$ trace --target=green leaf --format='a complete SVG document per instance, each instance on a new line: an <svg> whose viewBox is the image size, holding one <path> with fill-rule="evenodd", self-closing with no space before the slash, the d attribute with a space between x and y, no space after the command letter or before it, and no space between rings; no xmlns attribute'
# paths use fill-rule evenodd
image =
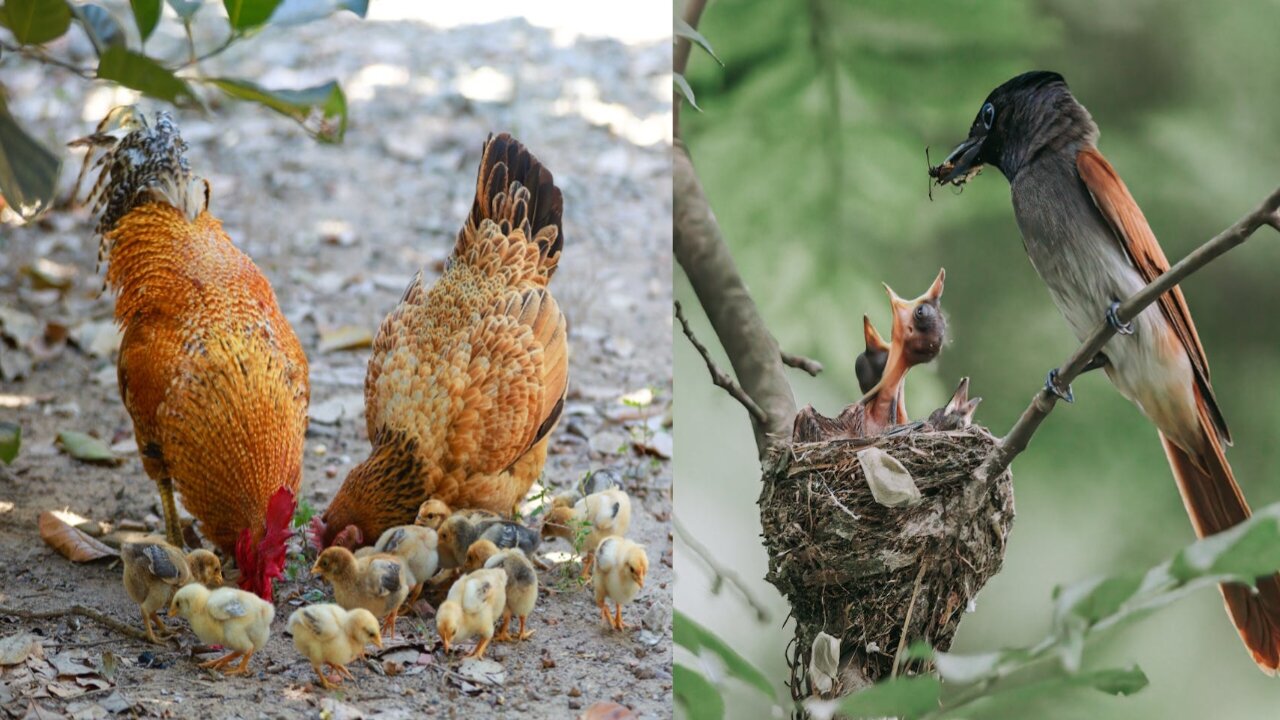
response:
<svg viewBox="0 0 1280 720"><path fill-rule="evenodd" d="M1271 574L1280 568L1280 503L1263 509L1246 522L1215 535L1204 538L1182 550L1172 559L1171 572L1176 579L1185 580L1204 575L1228 575L1240 578L1253 578Z"/></svg>
<svg viewBox="0 0 1280 720"><path fill-rule="evenodd" d="M685 711L690 720L719 720L724 717L725 710L723 698L715 686L699 673L680 664L675 664L673 668L674 699Z"/></svg>
<svg viewBox="0 0 1280 720"><path fill-rule="evenodd" d="M113 465L119 464L123 460L114 454L102 440L77 431L64 430L59 432L57 440L62 449L73 458L87 463Z"/></svg>
<svg viewBox="0 0 1280 720"><path fill-rule="evenodd" d="M696 110L701 112L701 108L696 103L692 89L683 75L676 72L673 76L675 86L681 93L689 104Z"/></svg>
<svg viewBox="0 0 1280 720"><path fill-rule="evenodd" d="M266 24L282 0L222 0L232 27L238 31L248 30Z"/></svg>
<svg viewBox="0 0 1280 720"><path fill-rule="evenodd" d="M299 90L270 90L245 80L229 78L217 78L209 80L222 91L235 98L256 102L295 120L314 137L325 142L341 142L344 136L348 118L345 96L337 82L332 81L323 85Z"/></svg>
<svg viewBox="0 0 1280 720"><path fill-rule="evenodd" d="M675 643L697 655L704 649L718 656L725 665L730 674L759 690L771 699L775 697L772 685L764 674L712 632L677 610L673 618L673 634Z"/></svg>
<svg viewBox="0 0 1280 720"><path fill-rule="evenodd" d="M99 57L108 48L114 46L123 46L125 42L125 36L122 27L108 11L99 5L89 3L82 5L72 6L73 13L94 46Z"/></svg>
<svg viewBox="0 0 1280 720"><path fill-rule="evenodd" d="M348 10L362 18L367 15L368 0L283 0L271 16L270 21L272 25L299 25L326 17L343 10Z"/></svg>
<svg viewBox="0 0 1280 720"><path fill-rule="evenodd" d="M167 0L167 3L184 22L190 21L203 4L202 0Z"/></svg>
<svg viewBox="0 0 1280 720"><path fill-rule="evenodd" d="M901 677L881 682L838 701L837 712L842 716L850 718L882 718L891 717L904 719L918 717L938 709L938 705L941 692L941 682L934 676L918 676L914 677Z"/></svg>
<svg viewBox="0 0 1280 720"><path fill-rule="evenodd" d="M0 196L4 197L9 205L26 220L30 220L48 208L53 201L59 172L59 158L23 130L9 113L4 100L0 95Z"/></svg>
<svg viewBox="0 0 1280 720"><path fill-rule="evenodd" d="M134 15L134 19L143 43L149 38L158 23L161 12L161 0L129 0Z"/></svg>
<svg viewBox="0 0 1280 720"><path fill-rule="evenodd" d="M45 43L61 36L67 31L71 20L71 10L66 0L7 0L2 8L4 13L3 23L11 31L18 42L25 45L36 45Z"/></svg>
<svg viewBox="0 0 1280 720"><path fill-rule="evenodd" d="M996 685L987 694L968 703L945 709L941 716L945 718L967 719L990 717L1035 717L1039 714L1027 711L1054 702L1055 698L1065 692L1082 689L1090 689L1116 696L1129 696L1147 687L1149 681L1141 669L1135 666L1128 669L1106 669L1071 675L1060 672L1050 677L1015 685Z"/></svg>
<svg viewBox="0 0 1280 720"><path fill-rule="evenodd" d="M98 70L98 78L111 80L154 97L178 104L180 100L194 99L194 95L187 83L149 57L131 51L123 47L118 46L110 48L102 55Z"/></svg>
<svg viewBox="0 0 1280 720"><path fill-rule="evenodd" d="M710 44L704 36L682 19L677 17L675 21L674 31L677 36L688 39L699 46L719 64L723 67L724 63L720 59L715 53Z"/></svg>
<svg viewBox="0 0 1280 720"><path fill-rule="evenodd" d="M6 465L11 464L18 454L21 443L21 425L6 421L0 421L0 458Z"/></svg>
<svg viewBox="0 0 1280 720"><path fill-rule="evenodd" d="M1143 575L1127 574L1118 576L1095 578L1058 588L1055 592L1055 626L1067 622L1067 616L1075 616L1083 619L1089 625L1118 611L1125 602L1132 598L1142 585Z"/></svg>

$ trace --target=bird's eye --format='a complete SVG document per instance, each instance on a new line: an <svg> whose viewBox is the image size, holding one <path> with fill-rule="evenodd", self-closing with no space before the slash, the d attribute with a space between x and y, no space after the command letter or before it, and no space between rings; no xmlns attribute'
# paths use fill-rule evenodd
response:
<svg viewBox="0 0 1280 720"><path fill-rule="evenodd" d="M995 116L995 111L994 106L990 103L985 103L981 111L980 116L984 127L989 130L993 124Z"/></svg>

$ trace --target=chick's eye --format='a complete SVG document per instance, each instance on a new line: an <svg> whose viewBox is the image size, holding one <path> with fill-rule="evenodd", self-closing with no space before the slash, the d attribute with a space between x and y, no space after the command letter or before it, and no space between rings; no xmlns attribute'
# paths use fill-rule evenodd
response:
<svg viewBox="0 0 1280 720"><path fill-rule="evenodd" d="M980 113L981 120L985 128L989 130L993 124L995 116L995 109L991 103L985 103Z"/></svg>

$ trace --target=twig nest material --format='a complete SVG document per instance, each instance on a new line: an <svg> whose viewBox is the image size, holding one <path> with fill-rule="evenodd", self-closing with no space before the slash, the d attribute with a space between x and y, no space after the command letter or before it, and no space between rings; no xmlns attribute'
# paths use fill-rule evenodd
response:
<svg viewBox="0 0 1280 720"><path fill-rule="evenodd" d="M870 438L793 444L791 458L765 477L760 504L764 541L770 558L767 579L788 598L797 627L791 663L793 697L838 696L891 674L898 653L920 639L943 651L949 648L961 618L985 583L1000 570L1014 515L1012 479L1008 472L984 484L972 475L997 442L986 429L976 425L961 430L941 432L900 430ZM840 674L835 683L815 683L808 677L813 643L822 632L840 640Z"/></svg>

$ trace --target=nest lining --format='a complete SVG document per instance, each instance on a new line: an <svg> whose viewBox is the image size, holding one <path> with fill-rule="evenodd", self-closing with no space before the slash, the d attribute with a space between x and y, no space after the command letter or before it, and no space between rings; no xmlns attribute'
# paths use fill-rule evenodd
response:
<svg viewBox="0 0 1280 720"><path fill-rule="evenodd" d="M813 694L807 676L810 647L820 630L841 640L841 678L847 686L833 690L831 696L857 690L847 684L872 682L891 673L898 650L921 638L942 651L949 648L962 615L978 592L1002 565L1006 539L1014 518L1012 479L1008 472L982 485L971 475L997 442L985 428L975 426L959 431L894 433L871 438L793 444L791 461L778 472L766 477L759 505L770 569L766 578L788 598L796 624L795 642L789 661L792 667L792 693L798 700ZM902 462L922 494L919 503L893 509L875 502L856 453L873 445Z"/></svg>

